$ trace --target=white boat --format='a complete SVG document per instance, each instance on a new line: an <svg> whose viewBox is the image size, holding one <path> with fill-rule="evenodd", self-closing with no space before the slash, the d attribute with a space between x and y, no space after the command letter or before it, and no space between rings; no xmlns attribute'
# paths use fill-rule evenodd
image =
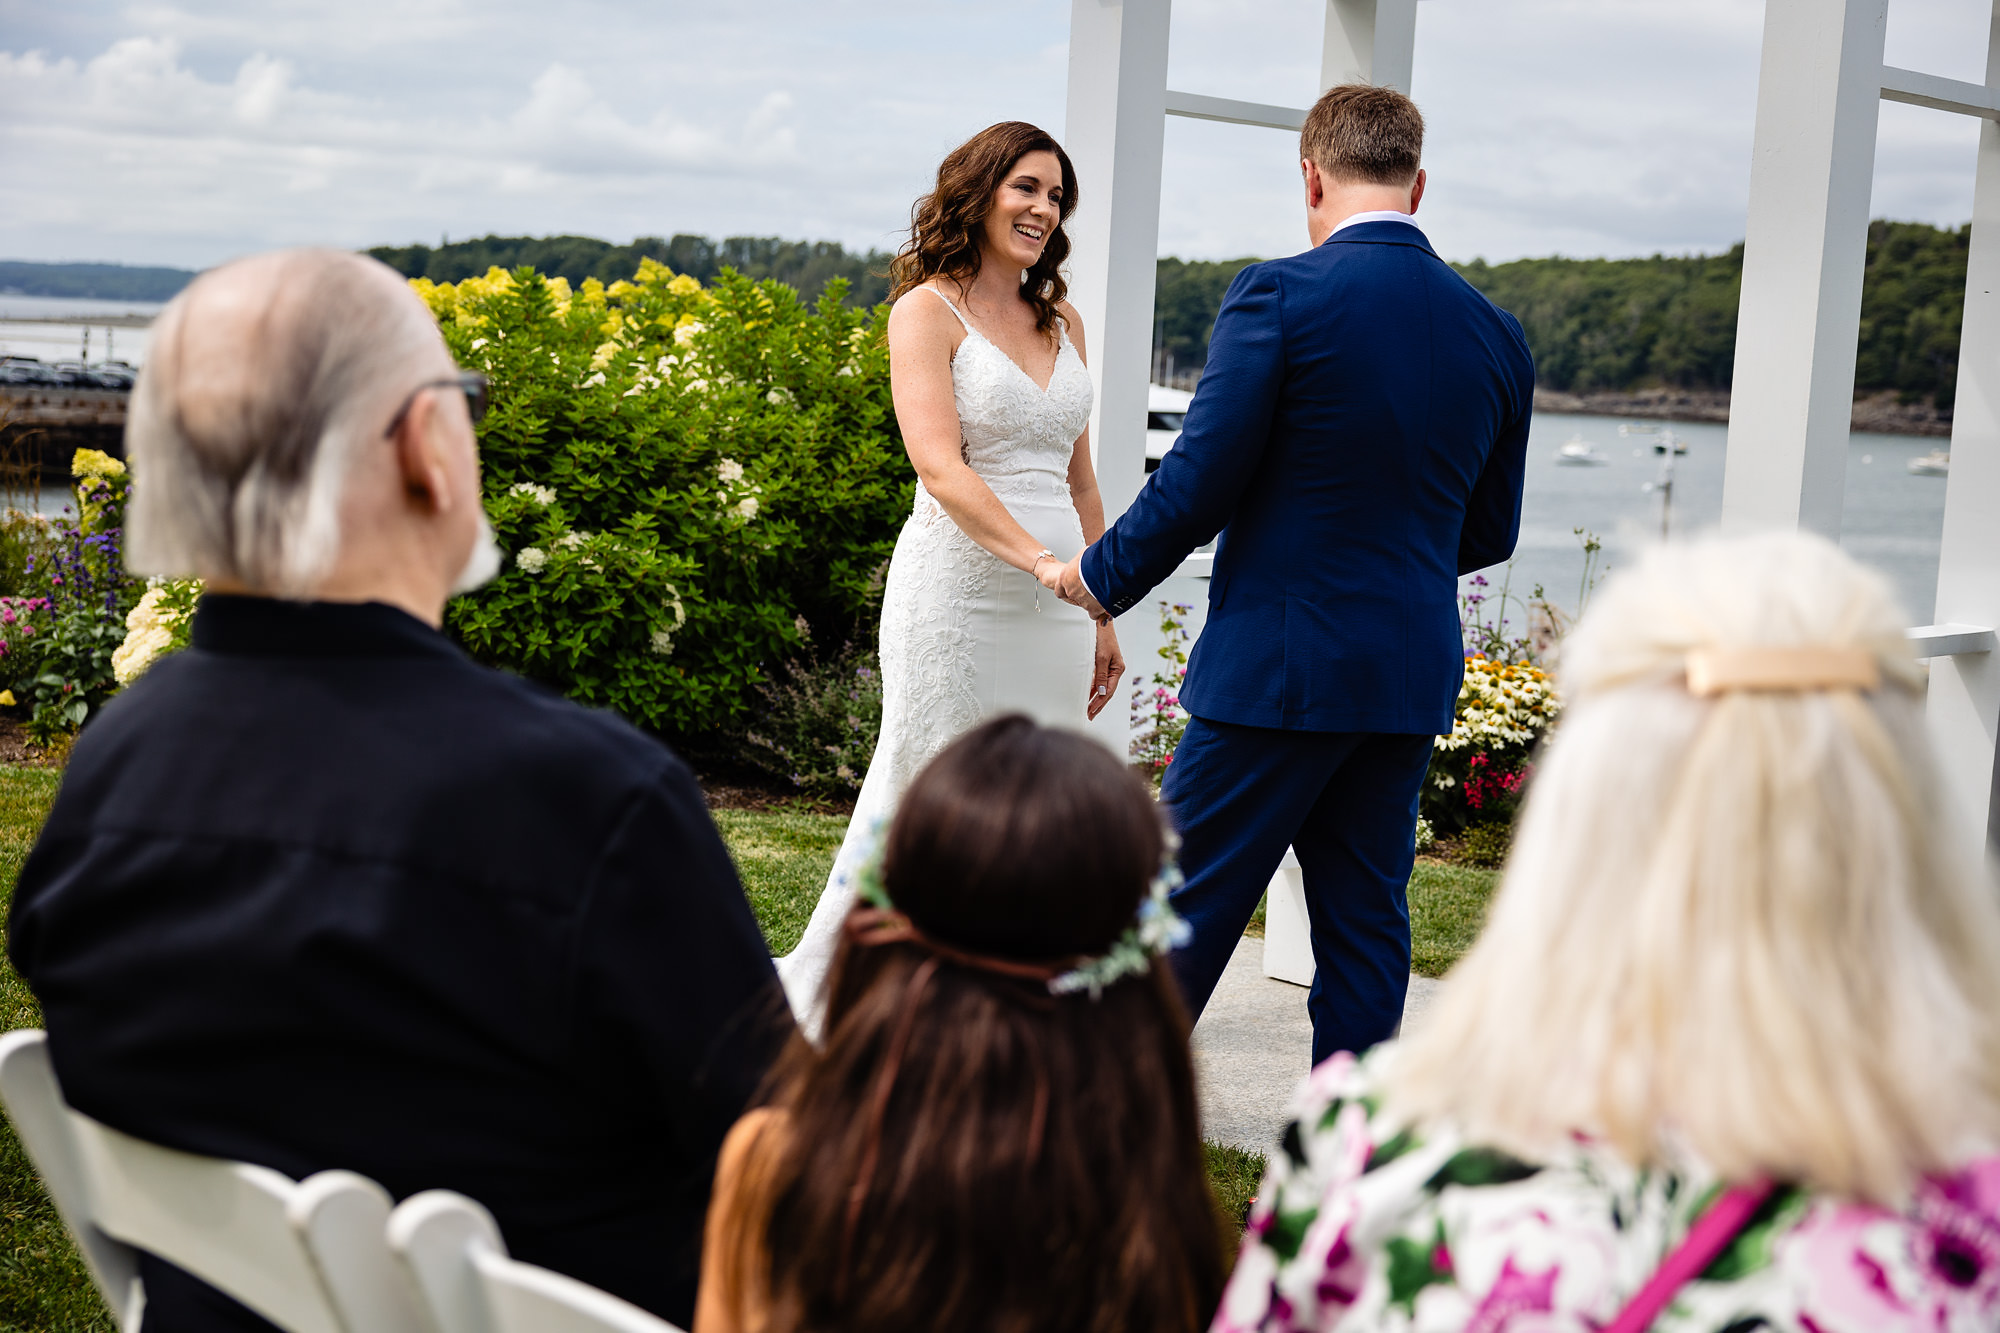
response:
<svg viewBox="0 0 2000 1333"><path fill-rule="evenodd" d="M1610 461L1591 444L1576 435L1555 450L1554 459L1559 466L1606 466Z"/></svg>
<svg viewBox="0 0 2000 1333"><path fill-rule="evenodd" d="M1920 476L1947 476L1950 456L1948 450L1936 449L1925 455L1909 459L1906 465L1909 473Z"/></svg>
<svg viewBox="0 0 2000 1333"><path fill-rule="evenodd" d="M1152 384L1149 391L1145 470L1149 473L1157 469L1161 460L1179 438L1185 414L1194 397L1192 393Z"/></svg>

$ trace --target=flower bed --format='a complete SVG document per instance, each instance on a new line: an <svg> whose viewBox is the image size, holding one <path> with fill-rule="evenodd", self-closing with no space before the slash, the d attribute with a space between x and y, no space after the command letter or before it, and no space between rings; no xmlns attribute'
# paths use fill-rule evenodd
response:
<svg viewBox="0 0 2000 1333"><path fill-rule="evenodd" d="M1451 734L1438 737L1422 798L1422 814L1439 834L1459 831L1470 824L1510 821L1532 773L1531 754L1561 713L1561 702L1549 673L1530 664L1495 661L1477 653L1467 658Z"/></svg>

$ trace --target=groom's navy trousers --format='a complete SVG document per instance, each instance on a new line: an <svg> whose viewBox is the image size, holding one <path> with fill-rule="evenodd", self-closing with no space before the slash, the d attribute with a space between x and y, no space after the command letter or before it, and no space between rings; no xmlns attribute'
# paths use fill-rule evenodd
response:
<svg viewBox="0 0 2000 1333"><path fill-rule="evenodd" d="M1192 720L1167 772L1162 793L1182 837L1181 866L1186 882L1173 901L1193 927L1192 942L1172 956L1173 970L1192 1013L1203 1009L1288 846L1296 850L1305 887L1317 973L1306 1004L1313 1024L1313 1063L1341 1050L1364 1050L1396 1030L1407 992L1411 948L1405 889L1413 866L1416 803L1431 752L1432 736L1282 731Z"/></svg>
<svg viewBox="0 0 2000 1333"><path fill-rule="evenodd" d="M1169 771L1164 793L1182 830L1185 884L1175 901L1196 927L1194 943L1176 963L1190 1008L1198 1014L1289 843L1301 860L1318 970L1310 1000L1316 1059L1339 1049L1362 1050L1395 1030L1409 974L1406 900L1418 796L1433 736L1449 731L1464 668L1456 599L1458 575L1508 559L1516 541L1535 372L1520 326L1439 259L1412 222L1374 219L1343 228L1308 253L1244 268L1225 297L1182 434L1125 514L1082 557L1082 580L1114 616L1137 606L1190 552L1219 533L1205 627L1194 647L1180 701L1194 719Z"/></svg>

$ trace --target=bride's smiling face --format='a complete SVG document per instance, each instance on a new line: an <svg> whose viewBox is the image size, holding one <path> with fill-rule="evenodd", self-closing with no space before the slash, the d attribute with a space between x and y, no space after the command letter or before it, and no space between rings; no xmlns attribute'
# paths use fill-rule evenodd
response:
<svg viewBox="0 0 2000 1333"><path fill-rule="evenodd" d="M1027 153L1010 168L994 195L983 226L982 248L997 262L1023 270L1034 266L1061 218L1063 192L1061 164L1055 154L1044 150Z"/></svg>

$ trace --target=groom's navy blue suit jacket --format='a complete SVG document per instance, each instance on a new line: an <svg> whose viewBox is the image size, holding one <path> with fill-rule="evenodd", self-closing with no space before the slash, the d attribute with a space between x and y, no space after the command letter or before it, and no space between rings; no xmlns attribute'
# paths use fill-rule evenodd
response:
<svg viewBox="0 0 2000 1333"><path fill-rule="evenodd" d="M1311 252L1243 269L1228 291L1214 327L1206 367L1178 440L1128 511L1083 555L1083 581L1114 615L1135 606L1195 548L1219 534L1206 627L1193 650L1181 702L1197 718L1255 727L1327 732L1440 733L1449 731L1464 668L1456 601L1458 575L1507 559L1516 542L1535 371L1521 326L1439 260L1415 225L1373 220L1340 230Z"/></svg>

